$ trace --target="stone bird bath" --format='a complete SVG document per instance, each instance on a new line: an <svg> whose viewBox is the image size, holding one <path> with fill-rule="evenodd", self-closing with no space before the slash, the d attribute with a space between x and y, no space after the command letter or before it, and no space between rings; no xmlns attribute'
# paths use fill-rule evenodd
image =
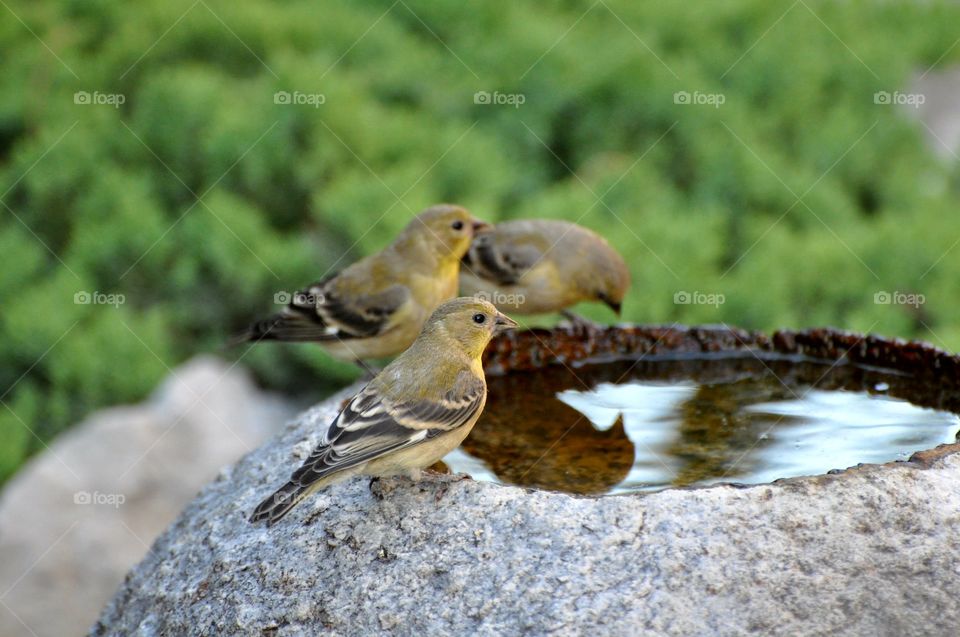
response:
<svg viewBox="0 0 960 637"><path fill-rule="evenodd" d="M132 570L91 631L91 635L366 635L383 633L460 635L541 634L681 635L802 634L960 634L960 443L916 452L907 460L749 486L730 484L664 490L652 494L593 497L481 482L450 475L428 475L423 481L354 479L314 495L274 528L248 524L247 515L309 452L354 386L300 415L267 444L221 472L156 541L145 560ZM516 333L495 341L486 355L489 374L532 373L547 366L597 360L677 359L695 367L700 359L780 361L818 360L843 371L823 381L840 389L871 369L889 372L889 393L923 406L960 412L960 359L927 345L820 329L764 335L723 327L621 327L581 334L561 330ZM617 464L617 449L611 449L608 465Z"/></svg>

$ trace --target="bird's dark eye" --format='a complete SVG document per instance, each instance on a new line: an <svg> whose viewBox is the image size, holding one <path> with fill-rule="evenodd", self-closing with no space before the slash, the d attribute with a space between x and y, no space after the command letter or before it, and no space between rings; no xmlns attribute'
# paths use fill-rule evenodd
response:
<svg viewBox="0 0 960 637"><path fill-rule="evenodd" d="M452 223L451 226L454 230L458 231L462 229L464 225L462 221L458 220Z"/></svg>
<svg viewBox="0 0 960 637"><path fill-rule="evenodd" d="M482 324L486 321L486 317L483 313L478 313L473 315L473 321L477 324Z"/></svg>

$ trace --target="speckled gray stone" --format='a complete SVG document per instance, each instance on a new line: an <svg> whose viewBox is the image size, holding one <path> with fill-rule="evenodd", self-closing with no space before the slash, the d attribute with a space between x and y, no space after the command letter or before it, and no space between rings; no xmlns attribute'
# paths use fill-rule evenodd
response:
<svg viewBox="0 0 960 637"><path fill-rule="evenodd" d="M724 486L692 490L669 490L652 495L585 498L500 486L447 476L427 476L423 481L354 479L311 497L273 528L247 523L249 511L287 476L321 434L345 393L311 410L266 445L225 471L194 500L128 577L93 628L91 635L368 635L386 632L422 635L582 634L599 635L739 635L743 634L960 635L960 459L956 453L922 463L910 462L744 488Z"/></svg>

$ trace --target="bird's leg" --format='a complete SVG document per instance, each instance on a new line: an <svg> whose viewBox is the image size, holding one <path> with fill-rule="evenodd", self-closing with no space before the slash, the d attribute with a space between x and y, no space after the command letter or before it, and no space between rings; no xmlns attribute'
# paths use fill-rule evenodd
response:
<svg viewBox="0 0 960 637"><path fill-rule="evenodd" d="M582 334L587 334L602 330L603 326L595 322L574 313L568 310L561 310L560 314L569 322L575 333Z"/></svg>
<svg viewBox="0 0 960 637"><path fill-rule="evenodd" d="M418 482L421 480L423 473L420 468L413 468L408 470L408 475L410 479L414 482Z"/></svg>
<svg viewBox="0 0 960 637"><path fill-rule="evenodd" d="M362 370L363 374L360 380L368 381L373 379L380 370L371 366L367 365L365 362L358 358L353 362Z"/></svg>

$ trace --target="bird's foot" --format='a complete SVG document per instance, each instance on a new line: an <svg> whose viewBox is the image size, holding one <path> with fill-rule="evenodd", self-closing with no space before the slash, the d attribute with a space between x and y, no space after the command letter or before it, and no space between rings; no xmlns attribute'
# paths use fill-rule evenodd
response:
<svg viewBox="0 0 960 637"><path fill-rule="evenodd" d="M439 460L423 470L425 474L432 475L449 475L453 473L445 462Z"/></svg>
<svg viewBox="0 0 960 637"><path fill-rule="evenodd" d="M566 320L575 334L582 336L594 334L603 330L606 326L597 323L567 310L562 310L561 314Z"/></svg>
<svg viewBox="0 0 960 637"><path fill-rule="evenodd" d="M383 484L379 476L370 477L368 484L368 489L373 496L379 499L383 499L384 495Z"/></svg>

